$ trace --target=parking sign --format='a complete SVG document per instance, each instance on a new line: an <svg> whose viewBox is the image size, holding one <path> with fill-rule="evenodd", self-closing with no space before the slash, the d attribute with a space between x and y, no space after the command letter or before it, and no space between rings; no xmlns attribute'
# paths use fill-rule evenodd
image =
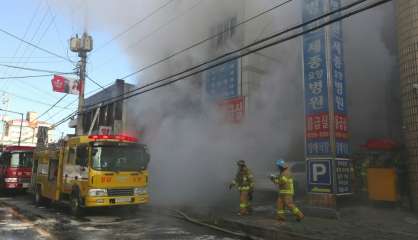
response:
<svg viewBox="0 0 418 240"><path fill-rule="evenodd" d="M308 165L308 192L315 193L332 193L332 159L308 159L307 163Z"/></svg>

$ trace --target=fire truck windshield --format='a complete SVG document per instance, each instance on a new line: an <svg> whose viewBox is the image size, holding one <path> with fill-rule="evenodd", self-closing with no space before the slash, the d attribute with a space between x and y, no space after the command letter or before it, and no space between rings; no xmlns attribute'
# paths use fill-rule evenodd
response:
<svg viewBox="0 0 418 240"><path fill-rule="evenodd" d="M147 167L149 159L148 155L143 147L137 145L125 146L120 146L104 145L102 146L94 146L92 150L92 168L96 170L103 171L138 171L145 170Z"/></svg>
<svg viewBox="0 0 418 240"><path fill-rule="evenodd" d="M10 167L23 167L30 168L32 167L33 157L33 153L31 152L12 152L11 154L10 163Z"/></svg>

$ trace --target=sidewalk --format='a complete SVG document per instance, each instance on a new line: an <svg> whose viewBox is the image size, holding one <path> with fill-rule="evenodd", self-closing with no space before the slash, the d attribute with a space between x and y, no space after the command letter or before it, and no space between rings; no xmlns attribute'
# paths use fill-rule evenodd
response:
<svg viewBox="0 0 418 240"><path fill-rule="evenodd" d="M310 239L314 240L325 239L391 239L401 240L418 239L418 216L401 210L367 207L363 206L342 208L337 214L338 218L332 219L307 216L301 223L296 222L292 216L288 214L286 223L282 225L278 224L275 219L275 212L274 199L267 203L264 198L263 201L254 203L254 211L251 216L241 217L237 215L238 207L228 207L232 203L226 203L220 207L207 207L188 209L183 210L191 217L222 227L232 230L243 232L249 235L265 239ZM303 212L304 206L299 205Z"/></svg>

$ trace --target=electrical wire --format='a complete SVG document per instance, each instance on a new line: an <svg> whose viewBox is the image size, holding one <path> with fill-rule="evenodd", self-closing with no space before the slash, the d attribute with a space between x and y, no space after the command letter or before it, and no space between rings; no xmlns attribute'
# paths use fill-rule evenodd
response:
<svg viewBox="0 0 418 240"><path fill-rule="evenodd" d="M23 39L8 31L1 28L0 27L0 32L26 44L27 45L32 46L32 47L37 49L48 54L72 63L72 62L65 57L51 51L37 45Z"/></svg>
<svg viewBox="0 0 418 240"><path fill-rule="evenodd" d="M164 62L178 55L196 47L217 37L242 25L243 25L257 18L273 11L283 6L292 2L294 0L287 0L264 11L260 12L260 13L241 22L233 26L231 26L225 30L221 31L202 40L188 47L178 51L162 59L152 63L146 66L141 68L134 73L137 74L155 66ZM129 76L129 75L122 78L120 79L124 79L131 76Z"/></svg>
<svg viewBox="0 0 418 240"><path fill-rule="evenodd" d="M2 92L10 95L23 100L27 101L31 103L36 103L42 105L48 106L48 107L53 105L51 104L37 100L37 99L30 98L23 96L17 95L17 94L2 90L0 90L0 92ZM58 108L66 110L72 110L67 107L56 106L56 108Z"/></svg>
<svg viewBox="0 0 418 240"><path fill-rule="evenodd" d="M130 93L146 88L153 85L170 79L175 77L180 76L189 72L200 68L211 63L215 63L221 60L239 53L244 50L257 45L286 34L304 27L308 25L323 19L351 8L356 6L369 0L359 0L335 10L329 12L320 16L314 18L303 23L299 24L274 34L262 39L256 41L250 44L236 50L226 53L215 58L197 65L184 70L175 74L168 76L156 81L149 83L137 88L131 90L121 95L110 98L110 100L118 98ZM139 73L139 70L125 76L119 79L125 79ZM230 58L223 61L222 64L227 62L232 60L234 60ZM221 65L221 64L217 63L215 67Z"/></svg>
<svg viewBox="0 0 418 240"><path fill-rule="evenodd" d="M175 79L130 95L123 94L116 97L117 99L110 102L115 102L125 100L133 97L156 89L165 86L172 84L178 81L186 79L189 77L207 70L221 65L227 62L244 57L253 53L276 45L293 39L304 35L322 28L336 22L341 21L352 16L376 7L392 1L393 0L381 0L366 6L341 15L325 21L311 28L302 30L302 31L286 37L247 51L239 55L234 56L226 60L222 61L188 74ZM355 6L365 1L363 0L361 1L357 1L357 4L353 3L335 10L298 25L300 28L339 12L346 10L349 5ZM61 124L75 116L80 112L76 111L66 117L53 125L55 127ZM167 78L159 80L153 83L160 82L188 72L188 70L181 73L175 74ZM291 31L288 29L281 32L273 35L279 36ZM115 97L101 101L101 104L108 104L110 99L114 99ZM209 61L202 65L206 65L209 63L219 61L216 57L215 59ZM256 42L271 40L272 36L260 40ZM145 87L140 87L133 91L144 88ZM243 49L232 51L233 52L244 50ZM249 47L247 46L243 48L245 49ZM231 55L228 52L227 55ZM192 67L193 69L197 67ZM90 106L97 105L95 104ZM293 27L289 29L293 29ZM122 98L118 97L122 96Z"/></svg>
<svg viewBox="0 0 418 240"><path fill-rule="evenodd" d="M64 74L70 74L72 73L68 73L56 71L43 69L31 68L29 68L17 66L5 64L0 64L1 67L5 67L10 68L24 70L28 71L41 72L47 73Z"/></svg>
<svg viewBox="0 0 418 240"><path fill-rule="evenodd" d="M87 78L92 82L98 86L102 89L105 89L103 86L96 81L91 78L90 76L86 75Z"/></svg>
<svg viewBox="0 0 418 240"><path fill-rule="evenodd" d="M55 107L57 106L57 104L61 102L64 98L68 96L68 94L66 94L63 96L55 103L45 111L33 120L32 122L35 122L36 121L46 114Z"/></svg>
<svg viewBox="0 0 418 240"><path fill-rule="evenodd" d="M36 75L22 76L18 76L4 77L0 77L0 79L22 79L33 78L46 77L50 77L56 75L54 74L44 74L42 75ZM73 74L75 73L60 73L62 75Z"/></svg>
<svg viewBox="0 0 418 240"><path fill-rule="evenodd" d="M140 43L154 35L154 34L158 32L165 27L174 22L178 19L184 16L203 2L205 0L199 0L189 8L185 10L181 13L175 16L164 23L145 36L139 39L134 43L123 49L123 51L126 51L136 46ZM114 57L110 57L112 58L108 58L105 62L102 62L98 67L93 70L96 71L114 60L116 58Z"/></svg>
<svg viewBox="0 0 418 240"><path fill-rule="evenodd" d="M42 1L39 1L35 11L32 16L30 21L26 28L22 38L26 38L26 37L29 32L30 28L31 28L34 21L36 17L41 6ZM22 42L19 42L18 46L15 50L13 56L13 58L15 58L17 54L20 50L23 44ZM6 72L3 72L4 76Z"/></svg>
<svg viewBox="0 0 418 240"><path fill-rule="evenodd" d="M157 8L153 11L144 17L140 19L130 26L121 32L117 34L109 40L94 50L93 51L91 54L92 54L99 51L108 45L112 42L118 39L133 29L137 26L153 16L170 4L176 0L169 0L164 4Z"/></svg>
<svg viewBox="0 0 418 240"><path fill-rule="evenodd" d="M251 21L275 10L283 6L292 2L294 0L287 0L283 2L259 13L254 16L247 19L235 25L228 27L228 29L219 32L212 35L181 50L177 51L172 54L165 57L146 66L138 70L137 73L139 73L153 67L166 61L176 56L194 48L219 36Z"/></svg>

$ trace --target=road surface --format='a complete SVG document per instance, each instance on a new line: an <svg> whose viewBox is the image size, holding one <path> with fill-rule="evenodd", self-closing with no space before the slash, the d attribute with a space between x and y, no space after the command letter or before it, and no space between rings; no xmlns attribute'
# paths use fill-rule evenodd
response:
<svg viewBox="0 0 418 240"><path fill-rule="evenodd" d="M33 205L28 195L20 195L10 196L0 196L0 217L1 215L0 233L1 239L14 240L22 239L26 240L61 239L93 240L120 239L128 240L133 239L189 239L208 240L221 239L226 240L237 239L232 236L187 222L181 219L171 216L168 211L163 211L156 207L147 206L134 213L123 209L105 209L89 211L87 216L80 218L75 218L70 215L66 207L60 206L37 207Z"/></svg>

